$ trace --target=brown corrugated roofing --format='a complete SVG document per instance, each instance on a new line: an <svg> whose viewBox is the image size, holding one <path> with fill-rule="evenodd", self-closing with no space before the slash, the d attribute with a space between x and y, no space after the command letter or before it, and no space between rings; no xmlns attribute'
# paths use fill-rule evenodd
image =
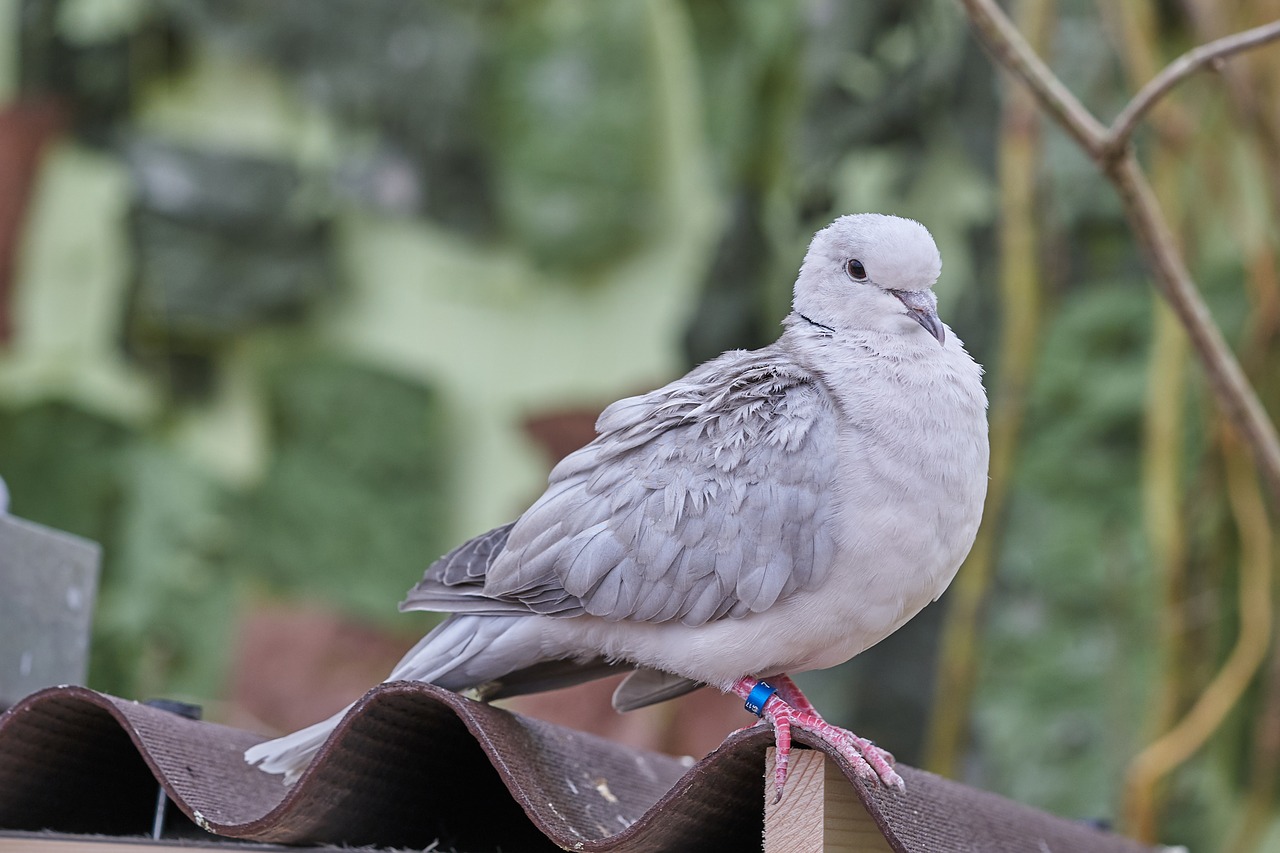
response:
<svg viewBox="0 0 1280 853"><path fill-rule="evenodd" d="M54 688L29 696L0 718L0 829L135 834L149 830L159 780L181 811L202 828L226 837L267 842L425 847L436 841L465 850L696 851L757 848L761 835L764 754L773 739L763 728L737 733L697 764L634 749L472 701L430 685L400 681L373 689L352 709L304 776L292 787L243 763L242 751L262 738L249 732L197 721L79 687ZM858 797L898 853L945 853L949 851L1088 853L1136 853L1152 849L911 768L899 766L908 788L903 794L852 780ZM852 781L851 770L834 757Z"/></svg>

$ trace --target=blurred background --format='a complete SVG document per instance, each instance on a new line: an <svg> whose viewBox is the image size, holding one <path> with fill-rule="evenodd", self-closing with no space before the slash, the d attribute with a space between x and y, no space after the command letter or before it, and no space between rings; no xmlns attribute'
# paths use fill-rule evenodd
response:
<svg viewBox="0 0 1280 853"><path fill-rule="evenodd" d="M213 719L272 733L324 718L371 687L433 620L394 607L432 559L463 539L513 518L539 493L552 463L590 438L595 415L613 399L658 386L720 351L774 340L808 238L839 213L880 210L923 220L942 248L941 314L987 368L993 443L991 494L980 539L951 591L898 634L844 667L799 678L824 713L915 763L1048 810L1207 851L1279 851L1280 665L1271 624L1276 547L1254 470L1212 406L1181 330L1155 299L1114 195L1079 151L998 77L949 0L844 3L833 0L0 0L0 467L15 514L95 539L106 547L89 685L124 697L196 700ZM1280 52L1263 49L1186 83L1154 113L1138 140L1158 195L1211 306L1271 413L1279 411ZM1168 60L1194 44L1280 16L1277 0L1014 1L1009 11L1070 87L1105 120ZM701 755L750 717L710 691L624 718L612 715L605 685L525 700L518 708L656 748Z"/></svg>

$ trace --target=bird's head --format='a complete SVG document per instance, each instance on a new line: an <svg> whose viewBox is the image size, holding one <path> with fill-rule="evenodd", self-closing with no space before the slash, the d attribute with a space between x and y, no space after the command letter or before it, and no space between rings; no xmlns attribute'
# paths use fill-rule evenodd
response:
<svg viewBox="0 0 1280 853"><path fill-rule="evenodd" d="M945 342L945 329L936 312L936 298L931 288L941 272L940 254L927 228L913 220L882 214L844 215L816 234L805 257L795 288L793 306L796 313L809 322L836 330L868 330L902 334L920 334L921 327L941 344Z"/></svg>

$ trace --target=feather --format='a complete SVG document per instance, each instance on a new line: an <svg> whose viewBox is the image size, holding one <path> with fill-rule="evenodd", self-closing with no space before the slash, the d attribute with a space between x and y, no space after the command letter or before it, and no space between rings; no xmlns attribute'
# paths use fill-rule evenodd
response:
<svg viewBox="0 0 1280 853"><path fill-rule="evenodd" d="M612 706L619 712L629 711L667 700L676 698L702 686L699 682L661 671L647 668L633 670L616 688L612 698Z"/></svg>

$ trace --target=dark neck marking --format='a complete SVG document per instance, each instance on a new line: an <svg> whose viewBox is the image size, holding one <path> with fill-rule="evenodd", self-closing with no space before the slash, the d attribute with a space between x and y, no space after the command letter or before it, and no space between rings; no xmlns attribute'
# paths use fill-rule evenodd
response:
<svg viewBox="0 0 1280 853"><path fill-rule="evenodd" d="M834 333L834 328L817 322L797 311L797 315L811 325L822 331L824 333L829 336Z"/></svg>

